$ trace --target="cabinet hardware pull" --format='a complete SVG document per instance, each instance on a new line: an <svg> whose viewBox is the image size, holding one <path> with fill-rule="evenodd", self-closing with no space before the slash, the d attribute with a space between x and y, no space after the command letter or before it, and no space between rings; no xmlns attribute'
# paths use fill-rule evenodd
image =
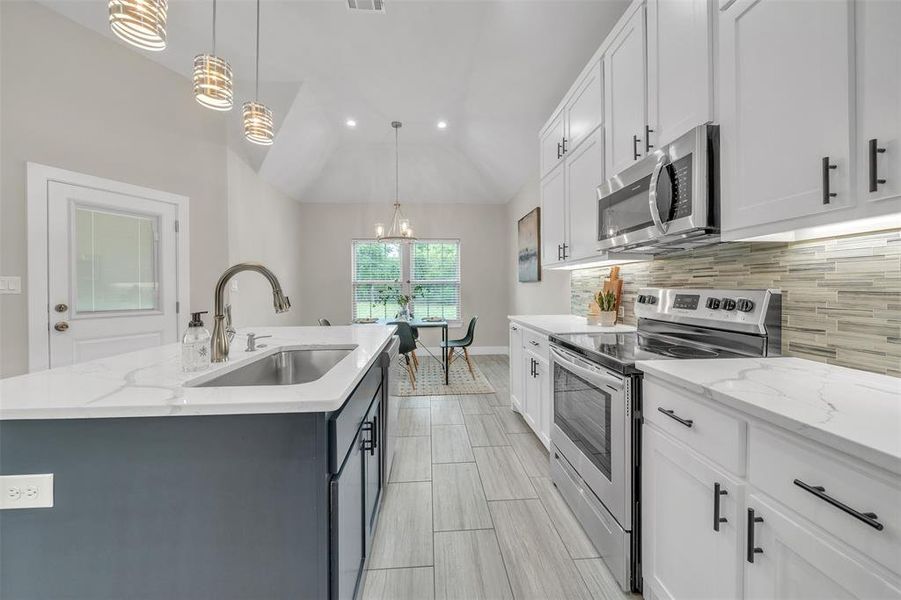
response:
<svg viewBox="0 0 901 600"><path fill-rule="evenodd" d="M755 524L765 521L762 517L755 516L755 510L751 508L747 508L747 562L754 564L754 555L763 553L763 549L755 545Z"/></svg>
<svg viewBox="0 0 901 600"><path fill-rule="evenodd" d="M562 243L562 252L563 252L562 256L563 260L566 260L567 258L567 254L568 244L564 243L563 245Z"/></svg>
<svg viewBox="0 0 901 600"><path fill-rule="evenodd" d="M533 377L534 377L534 359L530 358L530 376Z"/></svg>
<svg viewBox="0 0 901 600"><path fill-rule="evenodd" d="M728 519L720 516L721 500L721 496L728 495L727 491L721 489L720 483L716 482L714 485L714 499L713 530L719 532L720 530L720 524L728 522Z"/></svg>
<svg viewBox="0 0 901 600"><path fill-rule="evenodd" d="M645 153L648 154L653 147L654 149L654 145L650 144L650 134L655 132L655 129L650 129L647 124L645 127L645 144L646 148Z"/></svg>
<svg viewBox="0 0 901 600"><path fill-rule="evenodd" d="M798 479L794 479L793 483L822 500L850 515L878 531L882 531L884 528L883 524L878 521L878 515L872 512L861 512L854 509L826 494L824 486L812 486Z"/></svg>
<svg viewBox="0 0 901 600"><path fill-rule="evenodd" d="M557 144L557 157L558 159L562 158L562 145L559 141Z"/></svg>
<svg viewBox="0 0 901 600"><path fill-rule="evenodd" d="M534 346L538 346L541 345L537 342L531 339L529 343Z"/></svg>
<svg viewBox="0 0 901 600"><path fill-rule="evenodd" d="M511 329L514 331L518 331L518 329L515 325L511 325Z"/></svg>
<svg viewBox="0 0 901 600"><path fill-rule="evenodd" d="M563 137L562 142L562 154L564 154L568 151L567 148L567 138L565 137Z"/></svg>
<svg viewBox="0 0 901 600"><path fill-rule="evenodd" d="M375 449L378 448L380 442L379 437L378 416L374 414L372 424L373 422L372 432L373 430L373 449L371 453L374 455L375 453Z"/></svg>
<svg viewBox="0 0 901 600"><path fill-rule="evenodd" d="M558 250L557 261L562 260L562 246L560 245L558 245Z"/></svg>
<svg viewBox="0 0 901 600"><path fill-rule="evenodd" d="M637 135L633 135L633 160L637 160L640 156L638 152L638 143L640 140Z"/></svg>
<svg viewBox="0 0 901 600"><path fill-rule="evenodd" d="M364 452L369 451L373 456L375 452L375 447L373 435L373 423L368 421L367 421L362 424L362 431L370 434L369 439L365 439L361 440L361 448Z"/></svg>
<svg viewBox="0 0 901 600"><path fill-rule="evenodd" d="M837 197L836 193L830 191L830 171L837 169L837 165L833 164L830 164L830 158L827 156L822 158L822 174L823 200L823 204L829 204L832 198Z"/></svg>
<svg viewBox="0 0 901 600"><path fill-rule="evenodd" d="M693 427L693 420L689 419L684 419L676 415L673 410L669 409L665 409L661 407L658 407L658 411L675 420L685 426L689 428Z"/></svg>
<svg viewBox="0 0 901 600"><path fill-rule="evenodd" d="M869 192L876 192L879 184L885 184L887 180L878 178L877 155L886 151L886 149L878 147L878 140L875 138L869 140L868 144L869 156Z"/></svg>

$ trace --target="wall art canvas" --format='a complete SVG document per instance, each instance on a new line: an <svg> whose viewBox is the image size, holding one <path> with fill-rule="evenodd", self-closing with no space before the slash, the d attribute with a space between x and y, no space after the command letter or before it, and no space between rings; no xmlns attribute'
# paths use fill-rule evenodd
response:
<svg viewBox="0 0 901 600"><path fill-rule="evenodd" d="M518 282L537 282L541 280L541 272L540 251L541 247L540 232L540 207L536 208L523 217L518 222Z"/></svg>

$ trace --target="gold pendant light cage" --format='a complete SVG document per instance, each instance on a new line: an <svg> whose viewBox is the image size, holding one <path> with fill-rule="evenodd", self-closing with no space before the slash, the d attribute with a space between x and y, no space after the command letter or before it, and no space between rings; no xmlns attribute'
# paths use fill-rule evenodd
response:
<svg viewBox="0 0 901 600"><path fill-rule="evenodd" d="M193 74L193 89L195 98L200 104L214 110L227 111L233 107L233 77L231 67L225 59L211 54L201 54L194 57Z"/></svg>
<svg viewBox="0 0 901 600"><path fill-rule="evenodd" d="M244 135L247 140L253 143L261 145L272 145L274 137L272 111L266 106L261 103L254 101L250 101L243 104L243 119Z"/></svg>
<svg viewBox="0 0 901 600"><path fill-rule="evenodd" d="M167 0L109 0L108 7L110 28L117 37L134 46L148 51L163 51L166 47L166 28L168 4Z"/></svg>

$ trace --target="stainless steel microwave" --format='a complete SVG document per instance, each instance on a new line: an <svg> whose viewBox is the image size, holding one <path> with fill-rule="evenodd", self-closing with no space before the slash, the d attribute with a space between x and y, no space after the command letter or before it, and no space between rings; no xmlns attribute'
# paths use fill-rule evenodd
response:
<svg viewBox="0 0 901 600"><path fill-rule="evenodd" d="M719 129L717 125L706 124L696 128L667 145L655 150L644 159L616 176L610 178L598 187L598 251L632 252L644 254L661 254L719 242Z"/></svg>

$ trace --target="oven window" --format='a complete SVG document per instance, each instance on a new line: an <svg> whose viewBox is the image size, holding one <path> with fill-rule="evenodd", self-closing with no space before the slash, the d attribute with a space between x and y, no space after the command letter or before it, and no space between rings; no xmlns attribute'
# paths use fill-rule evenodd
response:
<svg viewBox="0 0 901 600"><path fill-rule="evenodd" d="M607 239L653 226L653 222L650 212L648 201L648 192L651 175L648 175L633 184L599 200L599 240Z"/></svg>
<svg viewBox="0 0 901 600"><path fill-rule="evenodd" d="M558 364L554 364L554 422L577 447L589 458L608 480L612 481L611 476L611 403L613 399L609 390L597 387L562 367Z"/></svg>

